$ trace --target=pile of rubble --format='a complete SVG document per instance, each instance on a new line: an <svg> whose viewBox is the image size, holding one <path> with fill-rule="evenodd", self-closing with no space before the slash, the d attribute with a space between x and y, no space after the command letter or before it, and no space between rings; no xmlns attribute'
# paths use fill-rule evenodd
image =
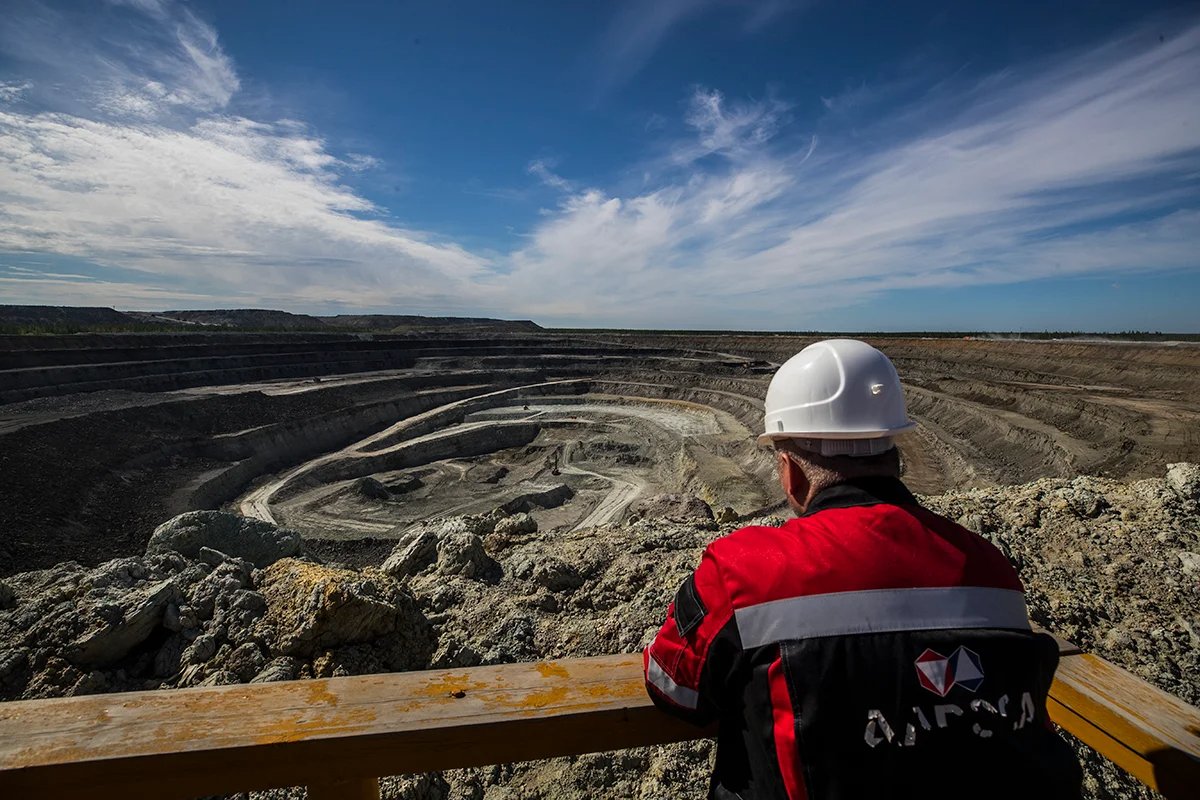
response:
<svg viewBox="0 0 1200 800"><path fill-rule="evenodd" d="M219 512L192 512L159 527L143 557L119 559L90 570L70 563L5 579L0 587L0 696L6 699L480 665L637 651L652 637L677 586L698 561L705 546L732 526L699 501L663 497L645 509L670 509L669 519L649 512L625 526L545 535L528 515L504 513L433 520L408 532L379 567L355 570L306 555L296 533ZM924 498L929 507L979 531L999 545L1021 570L1035 621L1195 704L1200 701L1200 466L1173 464L1165 478L1122 483L1095 478L1055 480ZM712 749L709 741L386 780L384 796L402 798L631 797L704 796ZM1089 795L1096 797L1153 796L1094 755L1088 761Z"/></svg>
<svg viewBox="0 0 1200 800"><path fill-rule="evenodd" d="M433 633L412 596L386 575L337 569L302 559L300 536L272 525L219 512L184 513L155 531L144 557L115 559L91 570L69 561L49 569L15 575L0 583L0 697L12 699L300 678L332 674L334 660L358 658L365 671L414 669L427 666L434 644Z"/></svg>

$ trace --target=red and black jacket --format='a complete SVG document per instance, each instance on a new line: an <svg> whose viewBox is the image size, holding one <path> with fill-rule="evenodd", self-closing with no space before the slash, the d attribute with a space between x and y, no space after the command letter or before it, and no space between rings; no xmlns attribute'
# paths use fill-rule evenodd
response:
<svg viewBox="0 0 1200 800"><path fill-rule="evenodd" d="M982 537L923 508L898 480L877 478L840 484L817 495L804 515L778 527L747 527L713 542L668 609L668 619L644 655L647 685L652 699L665 710L701 725L718 721L718 749L709 797L796 800L800 798L1079 797L1081 774L1075 755L1049 723L1044 703L1059 659L1053 638L1030 631L1020 579L1003 555Z"/></svg>

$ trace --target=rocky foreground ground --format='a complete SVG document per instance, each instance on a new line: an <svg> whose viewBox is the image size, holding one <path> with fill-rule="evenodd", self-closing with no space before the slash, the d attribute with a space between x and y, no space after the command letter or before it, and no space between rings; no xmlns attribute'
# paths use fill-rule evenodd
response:
<svg viewBox="0 0 1200 800"><path fill-rule="evenodd" d="M378 567L353 569L308 555L295 532L217 512L191 512L160 526L144 554L86 568L70 562L0 580L0 699L15 699L477 665L637 651L651 638L675 589L710 541L736 525L716 522L707 506L693 498L663 497L633 516L631 525L542 535L530 517L500 513L434 521L407 535ZM1200 465L1174 464L1164 477L1127 483L1086 477L925 497L927 506L979 531L1001 547L1022 573L1034 621L1194 704L1200 704ZM385 780L385 798L703 797L712 745L703 742ZM1151 797L1151 793L1094 755L1086 754L1089 797Z"/></svg>

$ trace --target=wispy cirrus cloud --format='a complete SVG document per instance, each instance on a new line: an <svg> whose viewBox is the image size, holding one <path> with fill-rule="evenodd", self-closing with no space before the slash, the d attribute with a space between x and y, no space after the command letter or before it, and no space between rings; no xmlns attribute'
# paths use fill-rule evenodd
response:
<svg viewBox="0 0 1200 800"><path fill-rule="evenodd" d="M5 57L20 64L29 79L5 85L0 107L0 250L56 253L145 273L148 285L184 282L180 290L192 297L256 298L266 303L453 304L460 288L485 267L484 260L455 244L390 222L380 209L344 183L345 176L376 166L371 156L333 153L327 142L299 120L255 120L232 109L241 82L214 29L184 6L164 0L127 0L88 20L29 3L0 40Z"/></svg>
<svg viewBox="0 0 1200 800"><path fill-rule="evenodd" d="M821 312L853 305L881 292L904 288L985 285L1085 274L1200 268L1200 82L1200 26L1193 23L1168 40L1134 33L1097 48L1066 54L1019 72L945 85L921 102L875 118L872 148L864 150L861 136L827 134L798 148L776 138L786 110L773 101L733 105L714 90L697 89L686 117L694 133L674 149L689 169L662 170L646 189L626 195L591 188L569 196L514 257L517 286L542 286L544 300L522 304L528 315L565 319L591 314L619 324L654 318L671 325L701 319L722 324L802 325L788 297ZM903 133L886 137L889 126Z"/></svg>
<svg viewBox="0 0 1200 800"><path fill-rule="evenodd" d="M28 87L30 100L63 110L87 110L119 117L162 118L173 112L184 114L218 111L226 107L241 85L234 64L221 47L216 30L180 3L150 0L95 3L90 24L85 24L81 15L28 0L13 0L0 33L0 49L7 58L21 64L26 74L36 76Z"/></svg>
<svg viewBox="0 0 1200 800"><path fill-rule="evenodd" d="M639 73L651 59L656 51L674 29L695 18L721 8L742 13L746 33L755 32L781 14L803 8L807 3L800 0L749 0L745 2L731 2L727 0L625 0L614 15L607 30L598 42L597 52L600 66L597 80L598 92L602 96L618 88Z"/></svg>
<svg viewBox="0 0 1200 800"><path fill-rule="evenodd" d="M574 191L575 185L552 170L557 165L552 161L545 159L536 159L528 165L528 172L537 178L543 184L551 188L561 191Z"/></svg>

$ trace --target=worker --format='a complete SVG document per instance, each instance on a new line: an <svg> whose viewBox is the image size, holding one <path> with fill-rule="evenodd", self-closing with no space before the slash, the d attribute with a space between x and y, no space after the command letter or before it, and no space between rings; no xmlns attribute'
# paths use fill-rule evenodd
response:
<svg viewBox="0 0 1200 800"><path fill-rule="evenodd" d="M837 339L811 344L780 367L767 390L762 445L773 448L780 483L795 517L778 527L748 526L711 543L668 607L666 622L644 654L646 684L653 701L665 711L700 725L717 724L717 750L709 798L871 798L1078 798L1082 777L1077 758L1047 717L1046 700L1059 656L1054 638L1031 630L1020 580L1005 556L982 537L922 507L900 480L901 464L893 438L912 429L896 370L884 354L862 341Z"/></svg>

